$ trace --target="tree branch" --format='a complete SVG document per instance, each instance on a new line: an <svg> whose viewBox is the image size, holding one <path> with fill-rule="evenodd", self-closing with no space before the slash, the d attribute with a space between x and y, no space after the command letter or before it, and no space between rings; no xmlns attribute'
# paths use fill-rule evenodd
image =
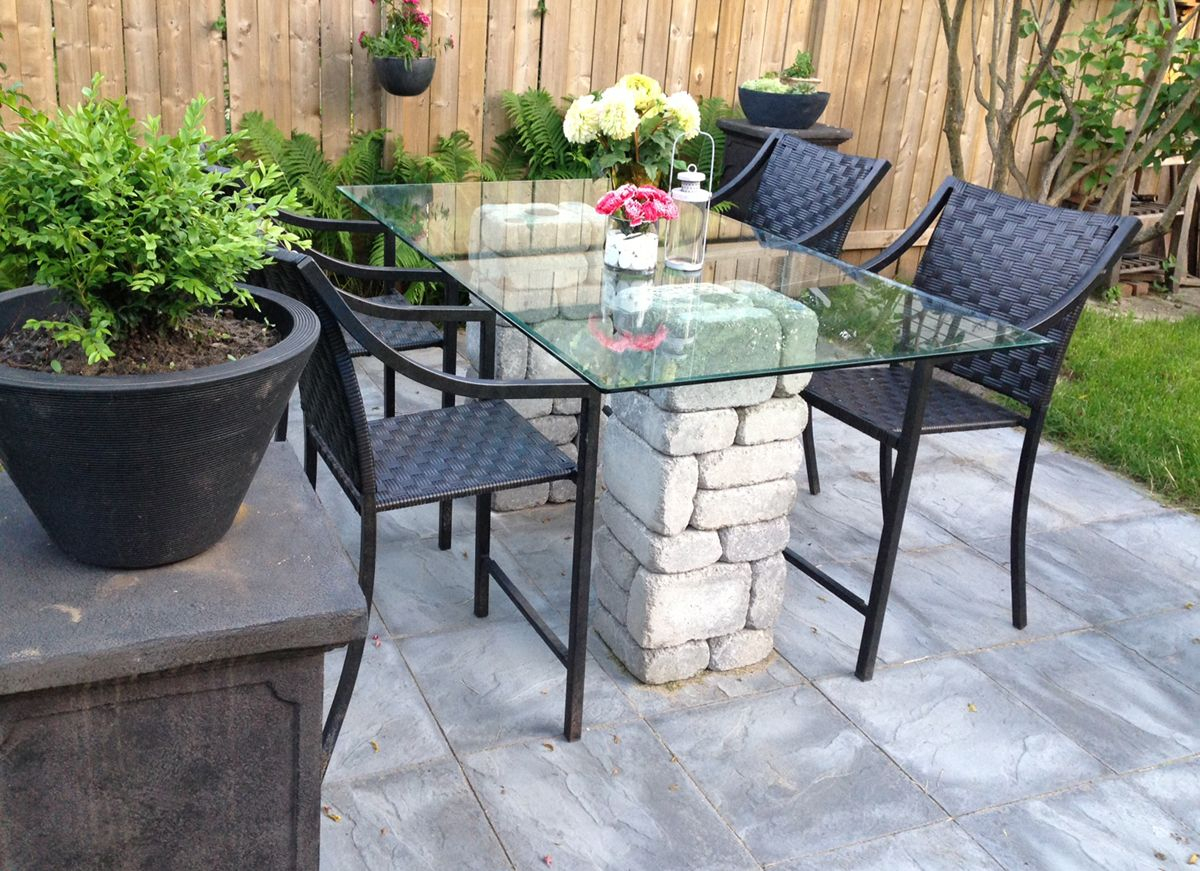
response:
<svg viewBox="0 0 1200 871"><path fill-rule="evenodd" d="M1200 154L1194 154L1187 164L1159 220L1149 227L1144 227L1135 238L1133 244L1136 245L1159 238L1167 233L1183 205L1200 171Z"/></svg>

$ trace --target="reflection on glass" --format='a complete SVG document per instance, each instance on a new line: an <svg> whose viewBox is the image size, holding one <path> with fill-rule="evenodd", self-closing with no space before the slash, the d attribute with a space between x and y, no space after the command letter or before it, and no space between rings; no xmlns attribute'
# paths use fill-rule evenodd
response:
<svg viewBox="0 0 1200 871"><path fill-rule="evenodd" d="M704 268L690 274L661 267L645 277L605 270L603 256L606 223L592 205L607 187L601 182L574 180L346 188L348 195L550 353L604 391L948 355L1039 344L1042 338L748 227L723 215L711 215Z"/></svg>

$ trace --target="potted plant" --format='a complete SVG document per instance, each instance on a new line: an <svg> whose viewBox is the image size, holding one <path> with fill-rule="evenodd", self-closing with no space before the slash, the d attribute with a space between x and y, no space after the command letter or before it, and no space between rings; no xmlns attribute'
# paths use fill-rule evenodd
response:
<svg viewBox="0 0 1200 871"><path fill-rule="evenodd" d="M124 102L99 98L97 76L78 107L48 116L9 95L2 101L20 123L0 131L0 287L27 286L0 294L0 463L57 546L85 563L122 568L148 567L187 558L211 546L229 529L317 337L319 324L311 310L283 296L235 283L268 261L269 248L299 241L269 219L292 198L262 196L278 170L235 166L225 175L207 171L233 154L235 136L216 142L202 128L203 99L190 104L178 134L162 134L156 118L139 127Z"/></svg>
<svg viewBox="0 0 1200 871"><path fill-rule="evenodd" d="M581 146L582 156L590 162L595 176L608 175L614 189L624 184L664 186L668 180L672 150L677 138L690 139L700 132L700 112L696 102L686 91L664 96L661 85L651 77L639 74L629 74L604 91L585 95L575 100L568 109L563 121L563 133L569 142Z"/></svg>
<svg viewBox="0 0 1200 871"><path fill-rule="evenodd" d="M625 271L648 273L653 272L657 264L658 237L657 228L659 220L672 220L678 217L678 208L670 196L658 188L649 185L641 186L627 183L601 197L596 206L597 213L609 217L611 225L605 236L604 266Z"/></svg>
<svg viewBox="0 0 1200 871"><path fill-rule="evenodd" d="M396 96L415 96L424 92L431 83L436 64L436 51L442 48L449 49L454 47L453 37L435 40L429 39L430 17L419 5L420 0L382 0L383 26L380 35L369 35L364 31L359 34L359 44L367 50L372 57L377 76L384 90Z"/></svg>
<svg viewBox="0 0 1200 871"><path fill-rule="evenodd" d="M739 88L739 101L748 120L754 125L796 130L811 127L825 110L831 94L816 90L821 80L814 77L814 67L810 52L798 51L792 64L779 72L769 71L759 78L745 82Z"/></svg>

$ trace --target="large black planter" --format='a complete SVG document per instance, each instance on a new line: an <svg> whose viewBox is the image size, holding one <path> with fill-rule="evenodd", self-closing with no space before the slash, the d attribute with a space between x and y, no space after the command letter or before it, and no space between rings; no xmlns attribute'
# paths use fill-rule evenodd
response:
<svg viewBox="0 0 1200 871"><path fill-rule="evenodd" d="M389 93L398 96L416 96L427 90L431 83L436 64L436 57L426 57L410 59L387 57L373 59L377 76L383 89Z"/></svg>
<svg viewBox="0 0 1200 871"><path fill-rule="evenodd" d="M794 130L807 129L815 123L824 111L830 98L829 92L818 92L810 94L785 94L756 91L739 87L739 101L748 121L754 125Z"/></svg>
<svg viewBox="0 0 1200 871"><path fill-rule="evenodd" d="M196 555L215 544L231 526L301 372L316 343L320 326L314 313L302 304L273 292L255 288L253 294L266 317L284 338L271 348L241 360L178 373L101 377L58 375L0 366L0 462L54 543L81 562L112 568L142 568L170 563ZM43 318L55 310L54 292L41 286L0 293L0 334L32 317Z"/></svg>

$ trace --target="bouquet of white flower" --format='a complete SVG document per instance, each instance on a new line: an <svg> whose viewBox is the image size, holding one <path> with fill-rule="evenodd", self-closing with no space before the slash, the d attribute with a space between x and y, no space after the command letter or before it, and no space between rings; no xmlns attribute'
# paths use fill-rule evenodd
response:
<svg viewBox="0 0 1200 871"><path fill-rule="evenodd" d="M700 131L700 112L696 102L688 93L682 91L666 96L657 80L641 74L629 74L602 92L587 94L575 100L566 113L563 128L567 140L582 146L596 175L607 174L615 188L624 183L663 186L667 182L673 145L677 137L691 138Z"/></svg>

